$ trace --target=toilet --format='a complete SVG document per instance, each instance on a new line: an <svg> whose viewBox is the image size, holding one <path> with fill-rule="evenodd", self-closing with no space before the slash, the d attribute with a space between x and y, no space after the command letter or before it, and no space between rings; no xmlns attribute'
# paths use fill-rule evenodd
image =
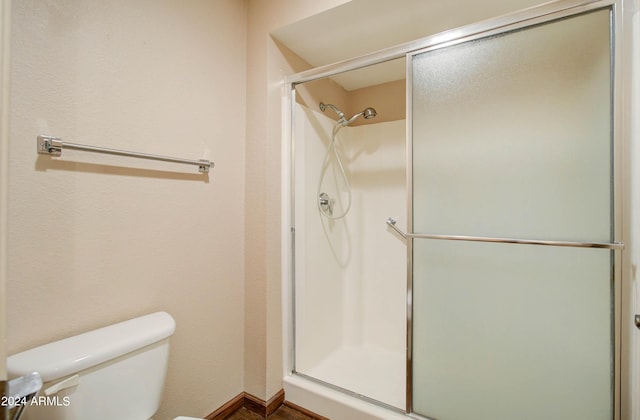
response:
<svg viewBox="0 0 640 420"><path fill-rule="evenodd" d="M38 397L29 402L22 418L26 420L110 420L114 419L129 420L150 420L159 407L166 375L169 352L169 338L175 331L175 320L167 312L157 312L40 346L11 356L7 359L7 369L11 378L23 376L38 371L44 383ZM173 420L197 420L192 417L181 416Z"/></svg>

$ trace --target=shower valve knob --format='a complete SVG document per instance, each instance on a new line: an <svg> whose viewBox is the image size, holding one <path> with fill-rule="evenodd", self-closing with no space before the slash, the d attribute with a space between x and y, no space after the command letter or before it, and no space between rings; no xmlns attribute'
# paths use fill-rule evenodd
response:
<svg viewBox="0 0 640 420"><path fill-rule="evenodd" d="M333 208L335 204L335 199L331 198L328 194L324 193L321 193L318 199L320 208L322 211L330 215L334 214L333 213Z"/></svg>

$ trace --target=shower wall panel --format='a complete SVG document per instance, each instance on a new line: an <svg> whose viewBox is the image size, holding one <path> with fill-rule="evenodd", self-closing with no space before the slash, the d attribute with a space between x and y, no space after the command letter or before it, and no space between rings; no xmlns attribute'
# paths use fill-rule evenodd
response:
<svg viewBox="0 0 640 420"><path fill-rule="evenodd" d="M398 407L404 407L406 320L406 250L404 242L388 232L385 221L389 215L406 215L406 157L404 121L398 121L342 128L337 135L337 148L342 157L351 186L351 208L345 217L333 220L323 216L318 209L318 183L335 121L317 112L296 104L294 135L295 139L295 339L295 359L296 371L331 384ZM330 160L324 171L321 190L336 200L334 215L342 214L347 206L348 195L335 161Z"/></svg>
<svg viewBox="0 0 640 420"><path fill-rule="evenodd" d="M406 209L406 155L405 120L378 124L372 124L350 128L348 141L350 159L349 163L353 195L352 216L349 220L351 224L354 238L358 238L358 252L354 254L352 263L353 277L363 279L363 288L360 296L362 324L360 339L364 344L404 353L406 330L406 244L390 233L385 222L390 215L405 221Z"/></svg>
<svg viewBox="0 0 640 420"><path fill-rule="evenodd" d="M343 307L343 271L341 267L348 238L341 229L325 230L317 205L316 195L322 164L322 158L329 142L334 121L301 105L296 105L294 137L296 141L295 148L295 206L294 210L296 230L295 253L295 342L296 370L305 373L317 365L342 343ZM333 180L331 172L328 176Z"/></svg>

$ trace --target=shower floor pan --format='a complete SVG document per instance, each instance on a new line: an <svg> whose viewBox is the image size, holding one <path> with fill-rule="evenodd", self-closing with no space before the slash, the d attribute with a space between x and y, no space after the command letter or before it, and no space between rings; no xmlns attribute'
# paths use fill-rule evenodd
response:
<svg viewBox="0 0 640 420"><path fill-rule="evenodd" d="M330 354L316 366L307 372L301 372L311 377L397 408L402 410L406 404L405 391L406 376L405 369L405 354L384 349L362 346L343 346Z"/></svg>

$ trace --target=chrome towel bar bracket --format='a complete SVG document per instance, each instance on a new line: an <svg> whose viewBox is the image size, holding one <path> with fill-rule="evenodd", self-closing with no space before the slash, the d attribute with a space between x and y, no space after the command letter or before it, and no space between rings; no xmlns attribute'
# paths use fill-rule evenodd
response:
<svg viewBox="0 0 640 420"><path fill-rule="evenodd" d="M64 142L59 138L51 136L41 135L37 137L37 152L40 154L47 154L53 156L61 156L62 150L64 148L83 151L98 153L115 155L131 157L168 162L195 165L199 167L199 172L204 173L208 173L210 168L214 166L214 163L208 160L194 160L171 157L135 152L78 144Z"/></svg>
<svg viewBox="0 0 640 420"><path fill-rule="evenodd" d="M468 241L479 242L502 243L530 245L537 245L586 248L600 248L605 249L620 250L624 249L624 244L619 242L609 243L585 242L559 241L549 241L541 240L521 239L501 238L468 236L424 234L406 233L400 230L396 225L396 220L390 217L385 223L405 239L410 238L426 239L445 240Z"/></svg>

